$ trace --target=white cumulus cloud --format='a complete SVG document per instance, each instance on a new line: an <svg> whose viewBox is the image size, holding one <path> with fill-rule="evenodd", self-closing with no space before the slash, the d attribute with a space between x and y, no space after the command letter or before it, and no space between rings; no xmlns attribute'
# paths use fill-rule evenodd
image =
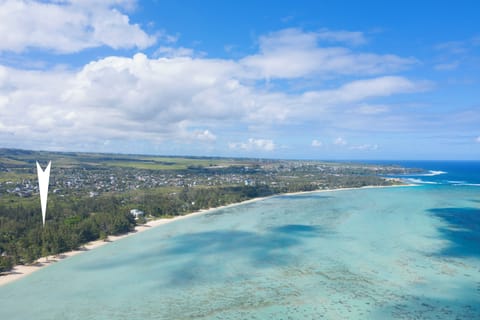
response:
<svg viewBox="0 0 480 320"><path fill-rule="evenodd" d="M368 104L369 99L425 90L429 87L424 82L411 80L400 76L381 76L362 78L360 72L353 80L343 78L340 70L335 71L339 78L325 89L318 87L306 92L301 90L282 90L275 86L262 86L263 75L252 71L246 61L259 55L254 54L238 60L209 58L205 56L194 56L191 51L180 48L162 49L163 56L155 58L139 53L129 57L110 56L93 61L77 69L23 70L0 65L0 141L11 141L13 146L27 141L42 148L58 145L76 145L80 149L93 149L102 141L112 141L109 145L122 144L118 141L142 141L156 145L169 145L195 142L212 142L238 150L257 150L272 151L280 149L272 140L247 138L271 136L273 131L284 125L314 121L335 122L337 127L344 125L352 127L370 126L361 122L359 114L347 113L341 110L344 104L365 106L361 111L365 114L380 114L384 111L380 105L375 107ZM294 33L299 38L290 37L280 44L268 44L273 35L267 35L266 45L292 49L317 52L317 45L304 45L310 41L318 42L319 34L288 30L284 34ZM314 66L305 66L305 71L291 73L291 82L303 81L303 74L316 70ZM67 1L64 6L79 5L82 1L75 2ZM125 6L129 3L111 1L104 2L112 5L118 3ZM346 141L339 137L337 145L345 145ZM354 114L353 123L346 121ZM322 142L317 140L312 146L317 146ZM227 141L244 141L231 143Z"/></svg>
<svg viewBox="0 0 480 320"><path fill-rule="evenodd" d="M358 42L363 42L361 34L326 31L317 33L313 32L305 32L299 29L286 29L260 37L259 41L260 47L260 53L246 57L240 62L250 70L254 77L275 78L289 78L318 75L373 75L386 72L399 71L418 62L412 58L402 58L392 54L382 55L370 53L357 53L347 48L337 46L331 47L318 45L319 40L326 39L352 39Z"/></svg>
<svg viewBox="0 0 480 320"><path fill-rule="evenodd" d="M347 141L345 139L341 137L337 137L334 141L333 143L336 145L343 146L347 145Z"/></svg>
<svg viewBox="0 0 480 320"><path fill-rule="evenodd" d="M30 48L37 48L62 53L68 53L77 52L87 48L106 46L116 49L123 48L147 48L156 42L155 37L147 34L138 24L131 23L128 16L121 12L134 7L134 1L105 0L101 1L80 1L74 0L52 1L17 0L5 0L0 2L0 51L22 52Z"/></svg>
<svg viewBox="0 0 480 320"><path fill-rule="evenodd" d="M194 56L194 50L189 48L180 47L176 48L177 47L170 47L162 46L156 50L154 54L155 57L170 57L168 58L177 57L190 57Z"/></svg>
<svg viewBox="0 0 480 320"><path fill-rule="evenodd" d="M385 105L376 105L366 104L362 104L354 111L357 113L365 115L372 115L381 114L389 111L390 107Z"/></svg>
<svg viewBox="0 0 480 320"><path fill-rule="evenodd" d="M305 99L317 101L326 104L333 104L354 102L363 100L372 97L377 97L388 96L400 93L406 93L426 90L430 88L430 83L426 82L416 82L400 76L384 76L368 79L357 80L347 83L336 89L319 91L308 92L303 95Z"/></svg>
<svg viewBox="0 0 480 320"><path fill-rule="evenodd" d="M217 138L215 135L208 130L203 130L205 131L195 131L194 134L195 139L206 142L212 142L216 140Z"/></svg>
<svg viewBox="0 0 480 320"><path fill-rule="evenodd" d="M251 138L246 142L237 142L229 143L229 148L232 149L240 149L246 151L274 151L276 146L275 145L273 141L274 140L264 139L255 139Z"/></svg>
<svg viewBox="0 0 480 320"><path fill-rule="evenodd" d="M323 145L324 144L320 141L315 139L313 140L312 141L311 146L314 147L322 147Z"/></svg>
<svg viewBox="0 0 480 320"><path fill-rule="evenodd" d="M327 41L344 43L354 45L359 45L364 44L367 42L363 33L357 31L333 30L323 29L316 33L316 38L321 41Z"/></svg>

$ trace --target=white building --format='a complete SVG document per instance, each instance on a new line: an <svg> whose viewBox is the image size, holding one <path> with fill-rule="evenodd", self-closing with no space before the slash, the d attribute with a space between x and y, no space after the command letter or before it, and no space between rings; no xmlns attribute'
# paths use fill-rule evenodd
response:
<svg viewBox="0 0 480 320"><path fill-rule="evenodd" d="M143 211L136 209L131 209L130 211L130 215L131 214L136 218L134 219L138 219L139 217L144 215L145 213Z"/></svg>

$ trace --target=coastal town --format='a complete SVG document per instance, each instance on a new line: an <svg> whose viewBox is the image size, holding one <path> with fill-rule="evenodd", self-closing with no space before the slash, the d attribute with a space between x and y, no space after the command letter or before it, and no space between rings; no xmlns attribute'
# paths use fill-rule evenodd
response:
<svg viewBox="0 0 480 320"><path fill-rule="evenodd" d="M322 189L348 187L357 182L368 182L374 185L386 183L380 176L410 173L414 170L392 165L370 165L358 163L343 163L291 160L230 160L230 165L217 165L218 159L207 165L190 165L183 169L145 169L137 168L134 162L127 166L102 166L88 165L68 166L58 167L54 161L50 183L50 189L52 193L61 197L69 195L95 197L107 193L121 193L136 190L170 187L175 188L191 187L246 186L268 186L278 188L287 188L291 185L302 183L311 185L313 189ZM25 167L28 163L20 165L8 165L6 161L1 161L0 166L0 196L12 195L27 198L38 193L38 185L33 166L31 168Z"/></svg>

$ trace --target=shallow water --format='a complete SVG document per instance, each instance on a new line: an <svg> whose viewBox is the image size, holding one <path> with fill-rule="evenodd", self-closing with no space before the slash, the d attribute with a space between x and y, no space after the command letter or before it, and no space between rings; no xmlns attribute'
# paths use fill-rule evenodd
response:
<svg viewBox="0 0 480 320"><path fill-rule="evenodd" d="M296 196L280 196L257 202L215 211L162 226L57 263L16 282L0 287L0 319L388 319L480 319L480 188L464 186L419 186L316 193Z"/></svg>

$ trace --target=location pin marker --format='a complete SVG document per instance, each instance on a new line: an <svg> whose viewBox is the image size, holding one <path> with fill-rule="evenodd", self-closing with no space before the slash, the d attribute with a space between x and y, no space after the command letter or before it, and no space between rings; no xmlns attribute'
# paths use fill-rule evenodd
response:
<svg viewBox="0 0 480 320"><path fill-rule="evenodd" d="M45 170L46 171L43 171L37 160L36 164L37 166L37 171L39 186L40 198L41 202L42 216L43 226L45 226L46 211L47 205L47 201L49 182L50 169L51 165L51 160L48 164Z"/></svg>

